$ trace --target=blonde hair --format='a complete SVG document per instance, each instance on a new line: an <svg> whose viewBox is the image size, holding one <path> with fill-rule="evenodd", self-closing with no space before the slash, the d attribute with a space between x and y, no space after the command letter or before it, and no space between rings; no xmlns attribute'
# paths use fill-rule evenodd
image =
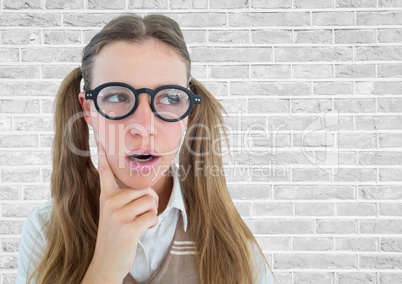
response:
<svg viewBox="0 0 402 284"><path fill-rule="evenodd" d="M31 277L39 283L47 284L62 283L80 283L92 259L95 248L99 215L99 198L100 192L99 175L89 155L77 155L70 150L71 144L83 152L89 151L89 131L84 118L78 118L72 127L68 128L69 119L82 112L77 96L80 91L80 84L82 77L85 83L84 89L90 88L93 63L95 57L102 47L112 42L121 41L142 42L150 38L156 38L171 47L183 60L187 65L189 79L191 72L190 57L180 29L176 22L167 17L159 15L150 15L143 19L134 15L126 15L114 19L101 30L83 50L82 67L74 70L64 79L57 94L55 110L55 136L53 148L53 171L51 179L51 191L54 205L47 233L47 244L42 258ZM224 175L213 175L207 170L213 167L223 169L222 157L212 153L221 152L220 137L224 123L221 113L222 107L210 92L196 79L191 79L190 87L193 92L202 96L202 104L194 107L190 114L184 144L179 153L179 161L181 165L179 175L187 177L180 181L189 221L188 227L189 232L197 247L198 253L195 257L201 283L231 284L236 283L256 283L256 271L252 246L258 246L252 234L239 215L228 192ZM191 137L207 137L210 139L195 139ZM196 127L201 124L206 127Z"/></svg>

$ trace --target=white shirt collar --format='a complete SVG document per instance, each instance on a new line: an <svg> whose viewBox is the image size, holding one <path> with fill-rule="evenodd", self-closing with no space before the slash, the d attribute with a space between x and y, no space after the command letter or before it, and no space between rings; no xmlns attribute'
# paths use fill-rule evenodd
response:
<svg viewBox="0 0 402 284"><path fill-rule="evenodd" d="M172 165L173 186L170 198L166 208L164 212L169 211L170 208L175 208L179 210L180 213L181 211L182 216L184 231L187 231L187 228L188 222L186 210L183 198L177 167L174 165L173 167Z"/></svg>

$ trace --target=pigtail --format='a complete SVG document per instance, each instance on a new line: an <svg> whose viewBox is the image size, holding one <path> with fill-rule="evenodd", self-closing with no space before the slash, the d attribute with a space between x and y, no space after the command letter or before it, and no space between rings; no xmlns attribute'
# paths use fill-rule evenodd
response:
<svg viewBox="0 0 402 284"><path fill-rule="evenodd" d="M87 124L83 117L83 113L78 98L82 76L80 68L76 68L68 74L61 84L56 97L54 118L55 134L53 145L53 169L51 179L51 192L53 200L53 209L47 233L48 241L44 255L42 259L34 273L38 283L80 283L89 265L94 252L97 232L98 212L98 204L100 189L98 173L91 160L89 149L89 132ZM77 259L77 251L80 255L81 263L73 266Z"/></svg>

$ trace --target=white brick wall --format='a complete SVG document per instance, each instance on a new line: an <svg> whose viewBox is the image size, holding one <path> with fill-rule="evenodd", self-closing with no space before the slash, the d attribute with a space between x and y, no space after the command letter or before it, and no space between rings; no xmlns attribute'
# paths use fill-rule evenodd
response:
<svg viewBox="0 0 402 284"><path fill-rule="evenodd" d="M167 14L179 22L189 45L193 62L193 76L202 80L228 110L227 122L231 139L232 161L226 155L229 188L236 204L266 253L277 279L280 284L325 283L343 284L358 283L402 284L402 0L169 0L142 1L126 0L110 1L98 0L1 0L0 33L0 283L15 283L19 237L24 220L34 206L49 197L49 177L51 172L52 104L58 85L63 76L79 64L81 49L104 24L117 15L125 12Z"/></svg>

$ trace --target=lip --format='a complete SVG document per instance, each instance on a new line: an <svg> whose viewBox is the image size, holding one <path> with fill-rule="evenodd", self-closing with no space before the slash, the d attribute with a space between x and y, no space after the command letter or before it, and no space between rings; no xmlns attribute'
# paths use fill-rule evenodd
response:
<svg viewBox="0 0 402 284"><path fill-rule="evenodd" d="M156 151L148 148L141 148L136 150L130 151L126 153L126 162L128 163L130 170L145 174L150 172L154 169L155 169L159 162L161 158L160 154ZM136 155L140 155L142 154L151 155L155 157L149 161L143 162L139 162L131 160L131 156Z"/></svg>

